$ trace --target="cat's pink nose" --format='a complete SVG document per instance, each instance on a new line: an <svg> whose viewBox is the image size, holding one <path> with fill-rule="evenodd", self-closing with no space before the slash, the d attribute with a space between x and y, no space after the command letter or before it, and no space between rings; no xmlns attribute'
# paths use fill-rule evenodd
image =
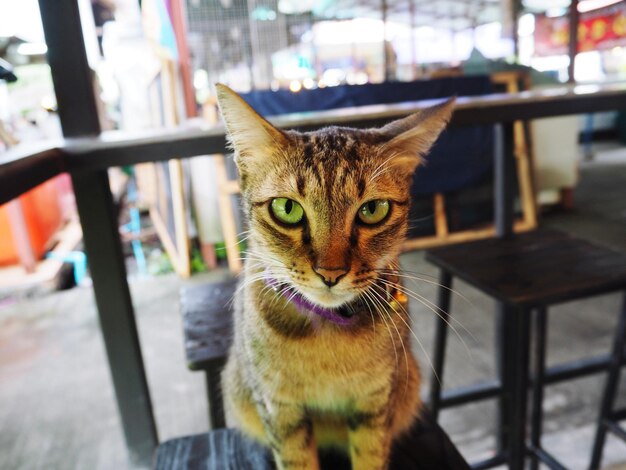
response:
<svg viewBox="0 0 626 470"><path fill-rule="evenodd" d="M344 277L348 273L349 269L348 267L317 267L317 266L313 269L328 287L332 287L338 283L340 279Z"/></svg>

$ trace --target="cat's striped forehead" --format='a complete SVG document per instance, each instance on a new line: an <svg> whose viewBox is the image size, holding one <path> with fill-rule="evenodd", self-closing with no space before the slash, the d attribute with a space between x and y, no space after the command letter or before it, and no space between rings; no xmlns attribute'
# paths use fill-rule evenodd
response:
<svg viewBox="0 0 626 470"><path fill-rule="evenodd" d="M384 141L383 137L371 132L336 127L332 127L309 133L290 133L294 147L293 154L297 189L300 194L305 195L307 187L324 188L328 193L340 194L347 189L354 189L360 198L365 191L367 174L374 170L378 161L377 145Z"/></svg>
<svg viewBox="0 0 626 470"><path fill-rule="evenodd" d="M342 160L355 161L359 161L366 155L362 155L363 147L373 147L382 143L386 140L384 136L375 132L348 128L336 127L329 127L315 132L301 133L290 132L289 134L295 141L297 145L302 146L306 163L313 163L319 159L328 160L333 156Z"/></svg>

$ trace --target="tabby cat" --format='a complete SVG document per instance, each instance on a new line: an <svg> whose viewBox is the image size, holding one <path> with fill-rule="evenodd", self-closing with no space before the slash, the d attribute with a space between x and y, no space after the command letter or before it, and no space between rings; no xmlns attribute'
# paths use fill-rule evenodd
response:
<svg viewBox="0 0 626 470"><path fill-rule="evenodd" d="M364 130L334 127L306 133L278 130L255 112L242 98L224 85L217 85L218 99L239 170L244 210L250 223L246 265L235 301L234 340L222 378L228 424L271 447L278 469L319 469L318 448L332 446L346 451L355 470L386 469L392 442L410 427L420 414L420 376L416 359L410 354L409 321L405 299L397 288L394 271L407 225L412 174L449 120L455 103L451 100L376 129Z"/></svg>

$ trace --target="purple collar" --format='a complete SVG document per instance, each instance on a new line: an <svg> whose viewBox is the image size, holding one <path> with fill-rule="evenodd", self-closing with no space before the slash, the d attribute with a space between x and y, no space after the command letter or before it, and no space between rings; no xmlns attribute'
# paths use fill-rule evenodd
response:
<svg viewBox="0 0 626 470"><path fill-rule="evenodd" d="M302 312L310 312L341 326L346 326L352 324L355 317L347 317L339 313L337 309L323 307L312 302L307 299L301 294L296 292L292 287L281 293L284 298L289 300L296 308ZM266 274L265 279L266 284L278 292L282 285L275 279Z"/></svg>

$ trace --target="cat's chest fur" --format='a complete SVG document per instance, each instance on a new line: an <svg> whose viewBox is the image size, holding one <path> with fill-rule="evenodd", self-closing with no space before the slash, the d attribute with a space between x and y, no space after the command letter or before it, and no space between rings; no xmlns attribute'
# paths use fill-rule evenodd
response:
<svg viewBox="0 0 626 470"><path fill-rule="evenodd" d="M390 382L394 370L393 355L385 354L389 347L389 337L374 333L374 328L370 331L361 331L356 335L341 331L328 325L318 329L305 338L290 339L283 337L266 326L257 324L253 331L247 332L244 342L250 364L262 390L272 393L277 400L297 401L308 407L327 411L340 410L348 406L355 396L384 387ZM245 312L254 316L257 312Z"/></svg>

